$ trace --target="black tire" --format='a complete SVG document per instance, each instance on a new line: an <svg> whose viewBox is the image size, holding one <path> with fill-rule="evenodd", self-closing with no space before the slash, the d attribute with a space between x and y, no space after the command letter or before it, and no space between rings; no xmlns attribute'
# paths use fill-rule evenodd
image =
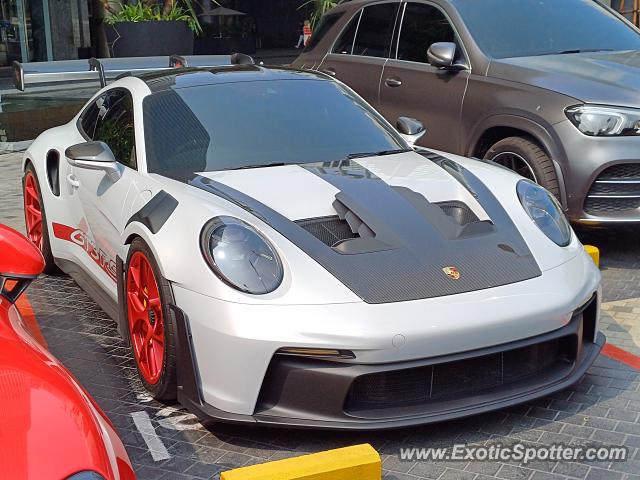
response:
<svg viewBox="0 0 640 480"><path fill-rule="evenodd" d="M177 369L176 360L177 338L177 327L174 312L167 306L173 303L173 295L170 285L165 278L161 275L160 270L151 250L144 240L137 238L132 242L125 267L125 283L124 287L127 322L127 331L139 376L147 391L157 400L164 403L173 403L177 397ZM163 331L164 341L164 350L161 374L156 384L147 383L136 356L133 338L131 338L131 325L129 317L129 291L130 261L136 252L142 253L151 267L158 287L164 325Z"/></svg>
<svg viewBox="0 0 640 480"><path fill-rule="evenodd" d="M40 183L34 167L31 163L28 163L25 169L25 173L23 177L23 198L25 194L25 182L28 175L33 175L41 210L43 227L42 228L42 245L41 252L45 261L44 273L50 275L58 275L62 273L58 266L55 264L55 260L51 249L48 225L46 214L42 197ZM25 223L27 223L26 212L25 210Z"/></svg>
<svg viewBox="0 0 640 480"><path fill-rule="evenodd" d="M533 174L534 178L531 178L549 191L559 199L560 193L559 183L555 168L551 159L543 149L536 143L530 139L522 137L509 137L499 141L489 148L484 157L485 160L494 161L513 170L509 165L505 165L501 161L502 158L506 159L508 164L508 154L515 154L523 159ZM516 171L526 177L530 177L521 171Z"/></svg>

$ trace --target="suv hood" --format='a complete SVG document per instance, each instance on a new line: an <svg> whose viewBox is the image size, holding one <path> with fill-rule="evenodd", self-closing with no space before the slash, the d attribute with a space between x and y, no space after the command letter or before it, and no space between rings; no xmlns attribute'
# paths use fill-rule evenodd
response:
<svg viewBox="0 0 640 480"><path fill-rule="evenodd" d="M620 51L618 52L601 52L570 54L549 55L493 60L488 71L487 76L531 85L560 93L577 99L585 103L591 103L635 107L640 108L640 51Z"/></svg>

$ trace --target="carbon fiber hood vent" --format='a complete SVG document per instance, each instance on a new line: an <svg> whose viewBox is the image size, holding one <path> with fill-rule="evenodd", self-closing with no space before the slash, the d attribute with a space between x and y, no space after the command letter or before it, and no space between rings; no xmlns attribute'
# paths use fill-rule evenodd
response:
<svg viewBox="0 0 640 480"><path fill-rule="evenodd" d="M373 304L416 300L457 294L496 287L527 280L542 275L538 265L516 226L500 203L486 186L470 172L455 162L442 158L442 165L436 157L424 160L434 162L472 193L490 220L481 220L462 202L431 203L421 194L406 187L389 185L371 172L362 176L363 166L351 161L333 162L329 164L304 164L300 166L336 188L333 205L336 215L292 221L269 206L233 188L205 177L197 176L189 183L236 204L269 225L320 265L365 302Z"/></svg>
<svg viewBox="0 0 640 480"><path fill-rule="evenodd" d="M455 221L458 225L463 226L479 221L479 220L475 213L465 204L459 201L450 201L437 203L435 205L439 206L446 215Z"/></svg>
<svg viewBox="0 0 640 480"><path fill-rule="evenodd" d="M337 216L315 218L299 220L295 222L315 237L320 240L326 245L332 247L338 246L343 241L358 238L358 234L353 232L348 223L343 219Z"/></svg>

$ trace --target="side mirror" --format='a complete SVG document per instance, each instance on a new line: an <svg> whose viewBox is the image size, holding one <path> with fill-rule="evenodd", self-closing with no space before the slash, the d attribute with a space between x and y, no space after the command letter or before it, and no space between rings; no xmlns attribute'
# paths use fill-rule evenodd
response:
<svg viewBox="0 0 640 480"><path fill-rule="evenodd" d="M103 142L99 141L91 141L67 147L65 155L69 164L75 167L93 170L99 170L104 171L109 179L114 182L120 179L122 174L114 155L109 146Z"/></svg>
<svg viewBox="0 0 640 480"><path fill-rule="evenodd" d="M457 49L457 45L452 42L438 42L431 45L428 50L427 55L429 64L440 69L453 70L459 70L467 68L463 63L455 63Z"/></svg>
<svg viewBox="0 0 640 480"><path fill-rule="evenodd" d="M410 145L414 145L420 138L426 134L426 130L423 124L418 120L413 118L407 117L399 117L396 123L396 127L399 132L403 137Z"/></svg>
<svg viewBox="0 0 640 480"><path fill-rule="evenodd" d="M4 225L0 224L0 295L13 304L30 283L44 270L44 259L39 249L23 235Z"/></svg>

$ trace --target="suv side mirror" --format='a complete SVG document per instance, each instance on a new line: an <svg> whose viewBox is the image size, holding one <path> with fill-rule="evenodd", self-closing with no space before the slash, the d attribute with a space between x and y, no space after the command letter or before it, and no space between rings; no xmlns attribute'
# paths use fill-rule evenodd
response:
<svg viewBox="0 0 640 480"><path fill-rule="evenodd" d="M410 145L414 145L420 138L426 134L426 130L423 124L419 120L412 118L403 116L399 117L396 123L396 128L402 136Z"/></svg>
<svg viewBox="0 0 640 480"><path fill-rule="evenodd" d="M432 66L442 69L451 70L460 70L466 68L463 64L457 64L455 61L457 50L457 45L452 42L438 42L432 44L429 48L427 53L428 61Z"/></svg>
<svg viewBox="0 0 640 480"><path fill-rule="evenodd" d="M5 298L13 304L26 288L44 269L44 259L39 249L23 235L4 225L0 224L0 296Z"/></svg>
<svg viewBox="0 0 640 480"><path fill-rule="evenodd" d="M99 170L104 171L110 180L114 182L120 179L122 175L114 155L110 148L106 143L99 141L91 141L67 147L65 155L69 164L75 167L93 170Z"/></svg>

